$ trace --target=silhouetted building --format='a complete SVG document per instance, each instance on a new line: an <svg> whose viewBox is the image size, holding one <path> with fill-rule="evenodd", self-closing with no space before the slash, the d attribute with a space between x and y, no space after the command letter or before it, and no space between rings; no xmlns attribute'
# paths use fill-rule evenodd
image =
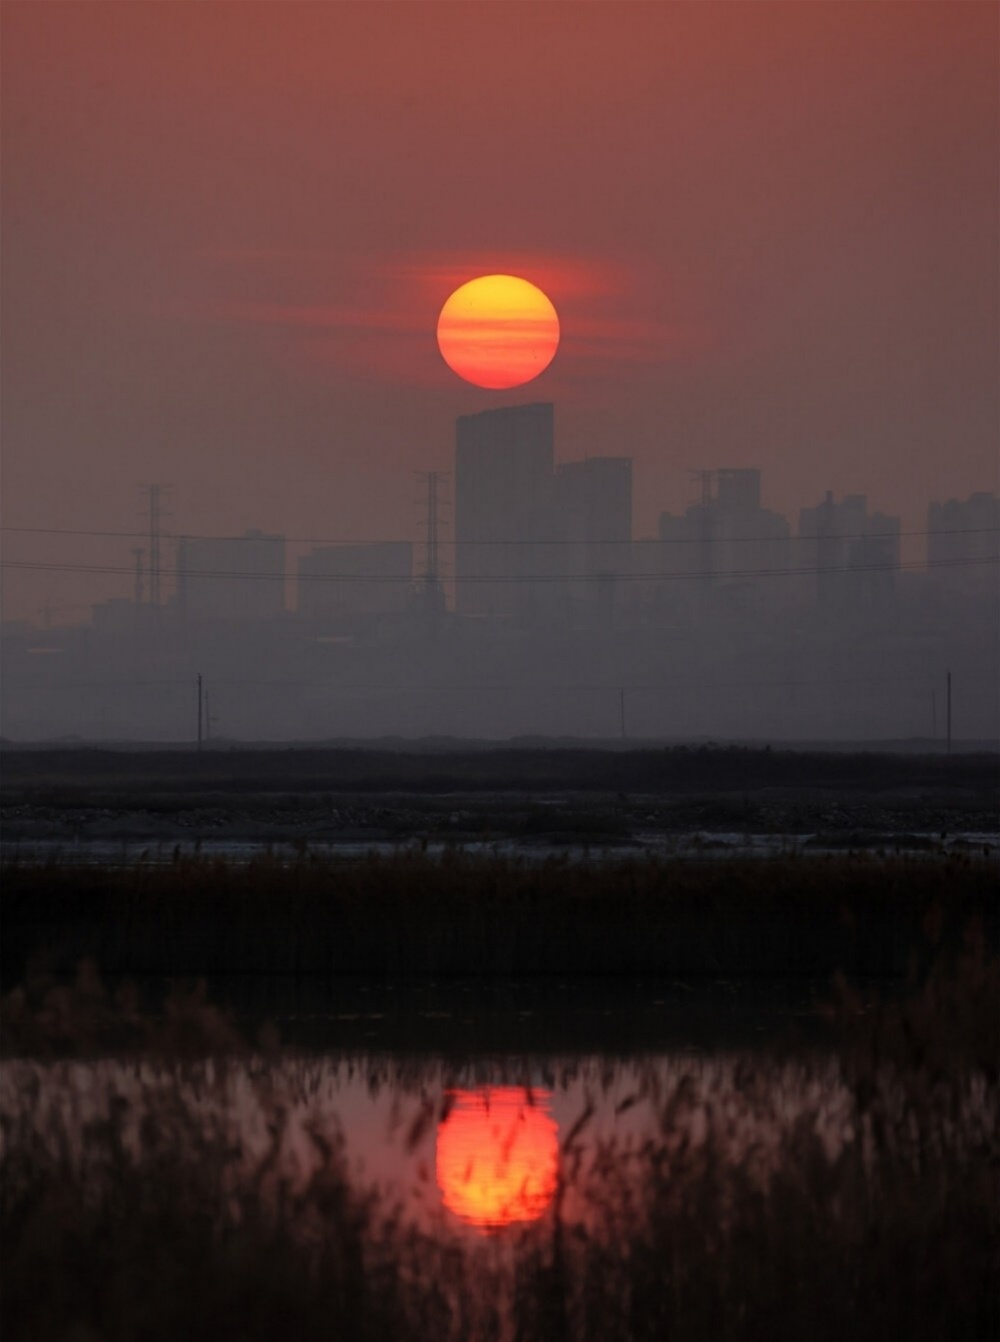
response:
<svg viewBox="0 0 1000 1342"><path fill-rule="evenodd" d="M1000 497L992 493L980 492L972 495L965 501L952 500L929 504L927 521L928 535L927 554L930 578L937 587L962 588L971 591L981 591L984 587L996 585L998 578L997 560L1000 556Z"/></svg>
<svg viewBox="0 0 1000 1342"><path fill-rule="evenodd" d="M531 578L533 528L529 517L533 510L550 506L554 459L554 417L551 403L535 403L485 411L457 419L455 473L456 610L465 615L511 615L524 610L526 593L518 589Z"/></svg>
<svg viewBox="0 0 1000 1342"><path fill-rule="evenodd" d="M760 471L752 468L730 469L716 470L716 505L720 512L729 515L752 516L761 511L761 500Z"/></svg>
<svg viewBox="0 0 1000 1342"><path fill-rule="evenodd" d="M592 457L584 460L562 464L556 470L555 497L559 506L577 510L582 517L584 540L587 547L586 565L589 572L624 572L627 567L628 547L632 538L632 460L626 457Z"/></svg>
<svg viewBox="0 0 1000 1342"><path fill-rule="evenodd" d="M582 509L561 504L550 486L548 500L526 510L522 525L529 544L517 547L521 566L530 577L517 585L517 610L528 622L569 624L577 619L586 601L587 548L585 515Z"/></svg>
<svg viewBox="0 0 1000 1342"><path fill-rule="evenodd" d="M728 603L744 604L762 597L776 603L789 599L792 589L781 584L790 561L790 528L784 516L762 507L759 469L723 469L700 472L701 500L689 506L683 516L660 515L659 536L666 573L691 576L693 584L689 596L704 596L724 589Z"/></svg>
<svg viewBox="0 0 1000 1342"><path fill-rule="evenodd" d="M265 534L258 530L248 530L243 537L219 538L179 538L177 550L177 606L182 616L191 619L246 620L264 620L276 617L284 612L285 556L286 544L283 536Z"/></svg>
<svg viewBox="0 0 1000 1342"><path fill-rule="evenodd" d="M900 560L900 519L879 513L868 514L866 495L847 495L838 504L829 490L821 504L800 511L797 563L804 568L815 571L816 596L820 606L847 609L880 604L893 596Z"/></svg>
<svg viewBox="0 0 1000 1342"><path fill-rule="evenodd" d="M413 548L410 542L384 542L371 544L346 545L316 549L298 560L297 612L306 619L322 622L344 617L401 614L409 604L413 588Z"/></svg>
<svg viewBox="0 0 1000 1342"><path fill-rule="evenodd" d="M606 626L613 624L618 580L628 574L631 564L632 514L632 460L625 457L593 457L563 464L557 468L553 485L553 495L556 506L564 516L575 518L575 535L583 550L576 563L586 580L582 588L574 585L575 604L581 604L587 616Z"/></svg>

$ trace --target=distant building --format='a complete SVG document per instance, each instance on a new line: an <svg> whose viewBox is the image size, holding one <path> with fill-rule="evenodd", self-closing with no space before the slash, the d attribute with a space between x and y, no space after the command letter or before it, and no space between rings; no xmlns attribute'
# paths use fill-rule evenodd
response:
<svg viewBox="0 0 1000 1342"><path fill-rule="evenodd" d="M283 613L285 606L284 596L286 543L283 536L265 534L257 530L248 530L243 537L221 538L180 538L177 547L177 607L182 617L194 620L225 620L254 621L271 619Z"/></svg>
<svg viewBox="0 0 1000 1342"><path fill-rule="evenodd" d="M313 621L329 621L344 617L388 615L404 612L411 598L413 585L413 548L410 542L385 542L372 544L343 545L316 549L298 560L297 608L300 616Z"/></svg>
<svg viewBox="0 0 1000 1342"><path fill-rule="evenodd" d="M630 458L600 456L563 464L557 468L553 485L554 503L563 515L574 517L578 540L583 549L577 564L585 580L583 588L576 588L577 606L582 605L587 616L605 627L614 623L618 581L628 575L631 565L632 517L632 462Z"/></svg>
<svg viewBox="0 0 1000 1342"><path fill-rule="evenodd" d="M980 591L983 587L996 585L998 574L997 561L1000 556L1000 497L992 493L981 492L972 494L965 502L952 499L944 503L930 503L927 514L929 575L935 586Z"/></svg>
<svg viewBox="0 0 1000 1342"><path fill-rule="evenodd" d="M456 420L455 490L455 556L456 610L465 615L512 615L524 610L526 593L519 589L531 578L532 547L526 544L534 535L531 513L550 506L554 463L554 409L551 403L535 403L488 410Z"/></svg>
<svg viewBox="0 0 1000 1342"><path fill-rule="evenodd" d="M753 517L761 511L761 472L755 468L720 469L715 472L716 484L716 506L721 514L743 517Z"/></svg>
<svg viewBox="0 0 1000 1342"><path fill-rule="evenodd" d="M561 505L550 488L548 499L527 510L522 524L527 543L516 547L518 568L528 575L516 588L516 609L529 623L573 623L586 602L587 546L586 516L581 508Z"/></svg>
<svg viewBox="0 0 1000 1342"><path fill-rule="evenodd" d="M665 572L672 575L689 575L698 582L689 595L706 595L726 588L729 600L744 604L766 592L769 602L785 596L790 589L775 586L769 575L783 575L790 565L790 527L785 517L761 506L761 475L758 469L720 469L701 473L701 498L678 517L665 512L660 518L659 537Z"/></svg>
<svg viewBox="0 0 1000 1342"><path fill-rule="evenodd" d="M581 515L587 552L586 566L589 573L626 572L628 551L632 536L632 460L626 457L592 457L559 465L555 478L555 496L559 506L576 510Z"/></svg>
<svg viewBox="0 0 1000 1342"><path fill-rule="evenodd" d="M878 513L868 514L866 495L848 495L836 503L830 490L817 507L800 510L797 565L814 572L816 597L820 606L849 609L880 604L893 597L900 560L900 518Z"/></svg>
<svg viewBox="0 0 1000 1342"><path fill-rule="evenodd" d="M515 616L527 621L590 622L596 615L605 624L614 611L616 580L629 572L631 563L632 507L632 461L625 457L598 456L554 466L553 405L540 403L486 411L458 419L455 468L456 610L463 615Z"/></svg>

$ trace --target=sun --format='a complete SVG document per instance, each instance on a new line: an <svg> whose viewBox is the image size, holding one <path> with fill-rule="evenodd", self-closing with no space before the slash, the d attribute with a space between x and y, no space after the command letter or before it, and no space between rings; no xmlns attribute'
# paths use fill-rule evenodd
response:
<svg viewBox="0 0 1000 1342"><path fill-rule="evenodd" d="M485 1230L540 1218L555 1193L558 1168L558 1127L549 1112L550 1092L516 1087L485 1087L452 1092L453 1106L437 1133L436 1172L444 1206L467 1223Z"/></svg>
<svg viewBox="0 0 1000 1342"><path fill-rule="evenodd" d="M473 279L456 289L445 302L438 319L437 338L443 359L456 374L476 386L492 389L512 388L533 380L551 364L560 341L560 323L554 305L543 291L525 279L500 273Z"/></svg>

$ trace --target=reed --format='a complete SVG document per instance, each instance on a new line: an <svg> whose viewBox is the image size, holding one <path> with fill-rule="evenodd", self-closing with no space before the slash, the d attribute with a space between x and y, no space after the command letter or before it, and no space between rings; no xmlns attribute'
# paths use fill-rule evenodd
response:
<svg viewBox="0 0 1000 1342"><path fill-rule="evenodd" d="M354 1173L330 1083L336 1060L276 1053L273 1041L246 1042L200 990L174 993L156 1019L146 1019L128 990L108 994L92 965L82 965L72 986L54 987L35 1009L23 988L4 999L3 1031L21 1031L19 1054L0 1071L0 1317L5 1338L94 1341L295 1337L376 1340L635 1342L661 1338L795 1339L993 1339L998 1325L1000 1109L996 1041L1000 975L978 926L968 925L956 955L933 923L934 959L907 997L871 998L841 981L829 1008L840 1042L836 1051L653 1060L639 1066L633 1100L648 1103L653 1118L642 1140L590 1138L587 1107L562 1140L557 1196L538 1224L481 1238L373 1190ZM372 1057L360 1063L370 1086L390 1086L418 1107L402 1138L419 1155L457 1077L455 1066ZM542 1082L575 1073L596 1096L613 1071L605 1062L549 1059ZM61 1044L55 1061L38 1056L54 1030ZM116 1032L117 1061L107 1055L108 1031ZM104 1031L101 1055L86 1058Z"/></svg>
<svg viewBox="0 0 1000 1342"><path fill-rule="evenodd" d="M997 1090L979 1075L963 1072L928 1084L926 1074L884 1065L862 1086L849 1065L827 1059L748 1065L739 1059L682 1060L648 1077L656 1122L642 1145L587 1141L586 1112L563 1144L559 1190L546 1216L528 1229L509 1228L484 1239L440 1220L420 1218L356 1180L335 1110L325 1101L323 1064L250 1058L227 1060L9 1064L2 1083L3 1148L0 1216L3 1336L15 1339L271 1339L276 1337L483 1342L495 1339L729 1339L987 1339L997 1335L996 1244Z"/></svg>
<svg viewBox="0 0 1000 1342"><path fill-rule="evenodd" d="M5 864L0 905L4 926L0 963L6 983L21 979L31 958L43 953L54 968L70 971L81 958L93 958L108 975L214 976L227 974L362 975L376 979L421 976L794 976L824 978L839 970L856 980L872 975L904 977L929 919L940 922L940 940L956 947L970 918L979 918L989 946L997 945L996 863L959 856L941 860L859 857L703 862L659 858L527 861L449 851L440 858L412 851L347 863L316 859L306 848L292 865L265 856L246 865L177 855L172 864L108 867Z"/></svg>

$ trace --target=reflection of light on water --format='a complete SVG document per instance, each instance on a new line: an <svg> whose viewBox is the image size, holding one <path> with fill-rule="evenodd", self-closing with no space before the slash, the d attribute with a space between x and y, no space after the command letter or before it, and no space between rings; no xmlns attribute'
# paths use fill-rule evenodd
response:
<svg viewBox="0 0 1000 1342"><path fill-rule="evenodd" d="M482 1087L452 1092L453 1105L437 1132L436 1173L444 1205L466 1222L484 1229L540 1218L556 1189L558 1153L558 1126L549 1111L552 1093L520 1087Z"/></svg>

